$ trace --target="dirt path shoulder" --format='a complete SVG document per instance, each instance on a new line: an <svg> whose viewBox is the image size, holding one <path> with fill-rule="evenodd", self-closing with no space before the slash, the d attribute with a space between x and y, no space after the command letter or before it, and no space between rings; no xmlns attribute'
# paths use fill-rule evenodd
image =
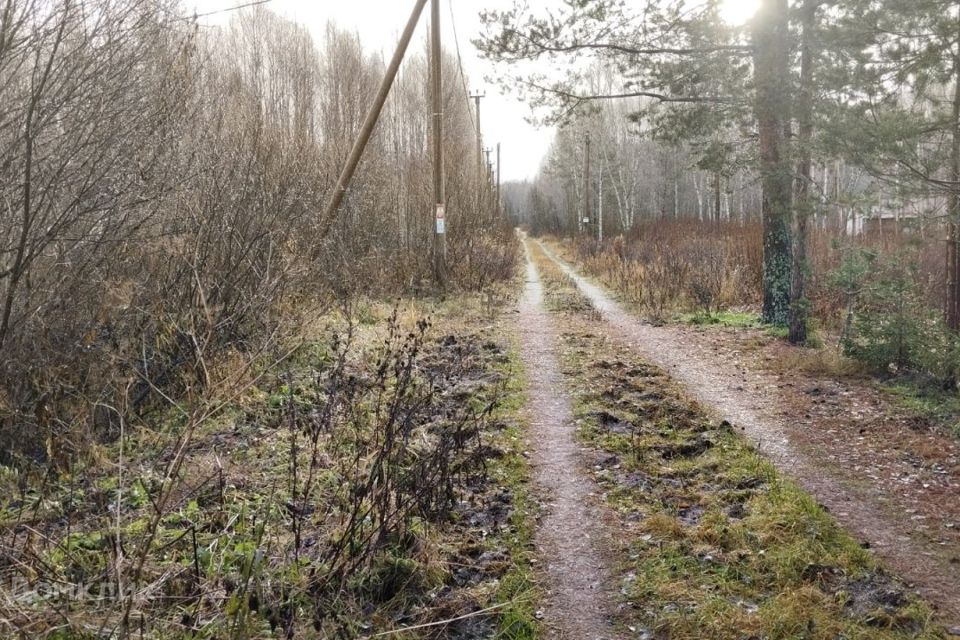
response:
<svg viewBox="0 0 960 640"><path fill-rule="evenodd" d="M817 409L824 403L809 401L810 411L796 404L797 385L786 385L769 372L744 368L743 363L702 335L683 327L657 327L641 322L600 289L544 247L544 252L570 276L611 327L610 337L627 345L682 383L695 400L740 428L775 465L796 480L872 550L892 569L909 581L923 597L936 606L947 624L960 624L960 539L957 514L960 473L955 444L946 437L929 444L940 461L918 472L915 456L891 453L898 443L893 439L904 427L898 422L883 426L881 412L865 413L864 402L838 400L829 404L829 433L818 433ZM880 481L873 459L864 461L864 449L873 445L885 462L884 474L900 481ZM944 522L932 530L925 522L935 517ZM869 439L862 437L869 429L879 434ZM921 492L914 490L918 478Z"/></svg>

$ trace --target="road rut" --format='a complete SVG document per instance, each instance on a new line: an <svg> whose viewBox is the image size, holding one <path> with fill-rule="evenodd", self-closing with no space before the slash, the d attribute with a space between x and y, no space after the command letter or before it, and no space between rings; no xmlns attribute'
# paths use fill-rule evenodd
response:
<svg viewBox="0 0 960 640"><path fill-rule="evenodd" d="M612 545L606 509L602 504L594 482L583 469L581 450L576 441L571 402L566 390L556 351L560 338L543 303L543 288L535 266L528 253L525 293L519 307L519 331L521 342L521 357L527 373L529 397L527 412L529 420L535 483L546 501L546 513L540 521L535 541L546 564L547 593L544 616L548 631L547 637L575 640L613 640L617 639L611 620L614 598L611 592L612 576L604 553Z"/></svg>

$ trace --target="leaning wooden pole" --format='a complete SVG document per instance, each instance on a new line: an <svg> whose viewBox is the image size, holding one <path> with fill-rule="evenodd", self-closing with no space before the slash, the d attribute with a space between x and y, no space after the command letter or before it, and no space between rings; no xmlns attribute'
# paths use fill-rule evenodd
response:
<svg viewBox="0 0 960 640"><path fill-rule="evenodd" d="M320 237L325 239L332 227L338 211L376 125L401 65L407 49L416 29L427 0L416 0L416 4L404 30L373 104L368 114L327 205L320 220Z"/></svg>
<svg viewBox="0 0 960 640"><path fill-rule="evenodd" d="M433 132L432 136L435 209L435 224L432 247L434 274L437 284L444 287L446 276L446 229L443 130L442 56L440 17L440 0L431 0L431 81Z"/></svg>

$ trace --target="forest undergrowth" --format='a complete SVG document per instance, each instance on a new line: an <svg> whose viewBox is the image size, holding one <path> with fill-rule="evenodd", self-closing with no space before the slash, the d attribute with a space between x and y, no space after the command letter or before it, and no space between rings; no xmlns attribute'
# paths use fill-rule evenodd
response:
<svg viewBox="0 0 960 640"><path fill-rule="evenodd" d="M500 298L461 295L446 302L405 302L391 310L381 303L363 304L348 315L334 312L318 319L300 345L279 365L267 357L246 373L246 381L226 397L171 404L97 449L96 461L82 461L67 470L36 475L5 467L0 510L0 633L6 637L77 639L103 636L149 638L373 637L386 631L399 638L530 638L535 633L536 592L529 563L532 514L518 413L523 398L518 360L498 329L509 293Z"/></svg>

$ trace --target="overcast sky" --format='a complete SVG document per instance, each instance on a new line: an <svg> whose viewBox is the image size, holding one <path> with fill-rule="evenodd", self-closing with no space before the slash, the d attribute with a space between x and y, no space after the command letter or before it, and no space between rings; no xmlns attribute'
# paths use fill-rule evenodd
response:
<svg viewBox="0 0 960 640"><path fill-rule="evenodd" d="M480 32L479 10L509 8L514 0L441 0L445 47L451 51L455 49L454 27L459 42L464 68L470 80L470 92L478 90L487 94L481 106L483 136L487 147L502 143L502 176L504 180L520 180L534 177L551 142L554 131L548 128L539 128L529 124L530 108L509 94L501 95L498 87L486 85L483 78L496 75L493 66L481 60L470 41ZM343 28L357 31L370 50L382 50L386 59L391 56L401 31L409 16L414 2L408 0L271 0L267 8L307 26L320 41L326 21L332 20ZM758 0L724 0L728 19L735 22L744 22L754 12ZM199 14L221 10L243 4L242 0L186 0L186 5L195 4ZM428 5L414 42L421 42L426 36ZM556 5L557 0L527 0L532 8ZM231 14L226 13L201 19L202 22L225 22Z"/></svg>

